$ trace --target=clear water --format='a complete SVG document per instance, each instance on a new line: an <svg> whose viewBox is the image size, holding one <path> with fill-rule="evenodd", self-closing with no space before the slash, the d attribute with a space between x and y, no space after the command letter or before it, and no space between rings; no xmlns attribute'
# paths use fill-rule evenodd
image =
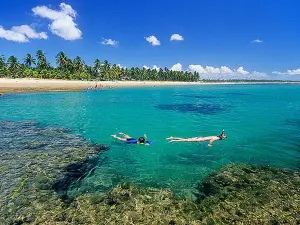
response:
<svg viewBox="0 0 300 225"><path fill-rule="evenodd" d="M48 126L58 126L70 129L73 133L78 134L91 141L108 145L112 148L103 154L101 162L94 174L81 182L79 190L83 191L100 186L108 187L124 181L129 181L142 186L167 187L179 194L188 194L205 176L223 165L234 162L241 162L295 169L300 169L300 85L203 85L196 86L125 88L115 89L98 92L38 93L8 94L0 98L0 120L29 120L36 121ZM215 142L212 148L207 147L207 143L168 143L165 139L170 136L188 137L212 135L218 135L223 128L228 136L227 140ZM109 135L120 132L125 132L136 138L145 134L154 142L151 146L128 145L114 140Z"/></svg>

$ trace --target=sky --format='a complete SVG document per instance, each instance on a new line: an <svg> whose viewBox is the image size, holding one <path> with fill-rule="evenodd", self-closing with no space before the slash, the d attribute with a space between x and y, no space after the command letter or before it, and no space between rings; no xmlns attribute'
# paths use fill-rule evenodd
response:
<svg viewBox="0 0 300 225"><path fill-rule="evenodd" d="M15 1L2 1L0 11L0 54L7 58L11 55L16 55L21 62L27 52L33 54L40 49L44 51L51 64L55 65L55 56L60 51L64 51L70 59L80 55L87 64L92 64L96 58L126 67L136 66L150 68L162 68L167 67L174 70L198 71L202 78L221 79L239 78L244 79L275 79L300 80L300 16L298 12L300 7L300 1L296 0L193 0L178 1L170 0L118 0L98 1L70 0L66 1L48 0L33 0L27 1L17 0Z"/></svg>

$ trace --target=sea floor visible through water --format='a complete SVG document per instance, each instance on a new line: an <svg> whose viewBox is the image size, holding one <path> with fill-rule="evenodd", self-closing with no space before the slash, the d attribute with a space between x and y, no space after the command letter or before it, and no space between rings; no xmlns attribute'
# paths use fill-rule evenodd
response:
<svg viewBox="0 0 300 225"><path fill-rule="evenodd" d="M144 187L169 188L177 194L190 198L198 182L217 169L231 163L247 163L259 165L299 170L300 160L300 117L300 85L266 84L264 85L221 85L127 88L112 89L96 92L75 92L57 93L53 92L39 93L7 94L0 98L0 120L7 121L30 121L39 123L45 127L62 128L93 143L105 144L109 146L110 150L100 154L99 161L92 175L81 180L79 184L69 190L70 196L88 192L108 190L119 183L128 182ZM165 139L170 136L188 137L218 135L223 128L228 136L227 140L215 142L212 147L208 147L206 143L168 143ZM112 139L110 135L123 132L135 137L146 135L152 142L151 146L129 145ZM14 152L13 138L11 144L6 146ZM37 146L31 150L36 151L44 146ZM0 138L0 145L6 140ZM25 135L17 138L29 138ZM20 134L16 131L12 136Z"/></svg>

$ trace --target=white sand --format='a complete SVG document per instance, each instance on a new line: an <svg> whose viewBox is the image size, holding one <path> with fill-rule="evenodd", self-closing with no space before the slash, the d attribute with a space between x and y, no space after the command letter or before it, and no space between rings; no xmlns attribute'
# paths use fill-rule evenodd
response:
<svg viewBox="0 0 300 225"><path fill-rule="evenodd" d="M108 88L109 87L121 87L144 86L164 86L187 85L197 85L220 84L237 84L233 82L204 83L202 82L183 82L161 81L97 81L99 82L93 81L81 81L59 80L33 79L29 79L25 78L21 79L14 79L0 78L0 93L7 92L15 92L38 91L66 91L81 90L86 89L90 87L95 87L96 83L100 87ZM244 82L244 84L248 83L251 84L255 84L252 82ZM254 82L257 83L262 83L260 82ZM274 83L273 81L269 83ZM277 83L282 83L281 81Z"/></svg>
<svg viewBox="0 0 300 225"><path fill-rule="evenodd" d="M14 79L0 78L0 92L12 92L35 91L55 91L82 90L91 87L95 87L96 83L100 87L108 88L109 87L144 86L157 86L178 85L193 85L200 84L200 82L173 82L165 81L167 82L143 81L97 81L99 82L93 81L81 81L59 80L33 79Z"/></svg>

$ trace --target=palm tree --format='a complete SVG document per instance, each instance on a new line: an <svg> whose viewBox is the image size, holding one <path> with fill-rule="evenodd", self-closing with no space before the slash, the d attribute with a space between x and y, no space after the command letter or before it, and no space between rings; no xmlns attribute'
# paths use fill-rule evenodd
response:
<svg viewBox="0 0 300 225"><path fill-rule="evenodd" d="M50 67L49 66L49 65L43 52L41 51L43 50L38 50L36 55L37 59L37 68L39 71L44 70Z"/></svg>
<svg viewBox="0 0 300 225"><path fill-rule="evenodd" d="M58 68L62 70L66 70L67 68L68 63L68 59L65 53L61 51L56 55L56 62L58 66Z"/></svg>
<svg viewBox="0 0 300 225"><path fill-rule="evenodd" d="M26 54L25 58L24 59L24 63L26 67L30 67L34 64L35 65L36 64L35 59L30 55L32 54Z"/></svg>
<svg viewBox="0 0 300 225"><path fill-rule="evenodd" d="M17 68L18 64L17 58L14 56L10 56L7 61L8 68L10 69Z"/></svg>
<svg viewBox="0 0 300 225"><path fill-rule="evenodd" d="M37 59L37 65L36 70L31 67L35 64L35 59L29 54L26 55L24 59L24 64L19 64L17 59L15 56L11 56L6 62L3 56L0 57L0 76L10 75L14 77L31 77L49 78L72 79L89 80L93 79L102 80L118 80L122 79L149 80L160 80L164 81L168 80L179 81L199 81L199 74L196 72L192 73L187 71L173 71L167 68L157 70L155 69L148 69L136 67L133 67L129 69L121 68L115 64L111 65L106 59L101 65L100 59L96 59L93 66L85 65L84 61L78 56L73 60L69 59L63 51L59 52L56 57L57 68L51 67L46 58L45 54L40 50L38 50L36 55Z"/></svg>
<svg viewBox="0 0 300 225"><path fill-rule="evenodd" d="M18 77L17 76L17 69L19 65L18 66L18 61L16 57L14 56L10 56L7 61L7 64L10 75L14 78Z"/></svg>
<svg viewBox="0 0 300 225"><path fill-rule="evenodd" d="M0 69L2 69L6 67L5 58L2 54L0 57Z"/></svg>
<svg viewBox="0 0 300 225"><path fill-rule="evenodd" d="M5 58L2 54L0 57L0 77L5 77L6 75L7 68L6 67Z"/></svg>
<svg viewBox="0 0 300 225"><path fill-rule="evenodd" d="M106 59L101 66L101 76L102 78L102 75L105 80L109 80L110 72L110 65L108 61Z"/></svg>
<svg viewBox="0 0 300 225"><path fill-rule="evenodd" d="M73 61L73 65L75 72L83 72L85 67L85 63L84 62L81 58L82 57L77 56Z"/></svg>
<svg viewBox="0 0 300 225"><path fill-rule="evenodd" d="M94 79L101 80L103 80L104 75L103 71L104 72L102 69L101 63L99 59L97 59L94 61L94 65L92 69L93 73L92 74Z"/></svg>

